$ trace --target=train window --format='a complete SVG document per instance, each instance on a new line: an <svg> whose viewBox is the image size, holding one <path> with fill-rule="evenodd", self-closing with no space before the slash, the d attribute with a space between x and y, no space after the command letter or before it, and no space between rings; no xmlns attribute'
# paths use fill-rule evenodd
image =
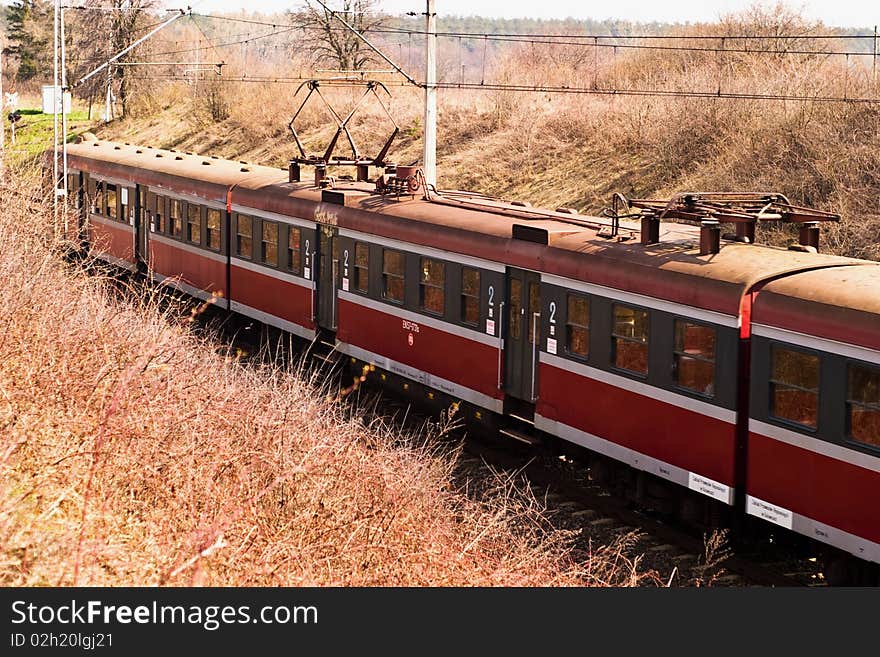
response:
<svg viewBox="0 0 880 657"><path fill-rule="evenodd" d="M521 336L522 289L522 282L518 279L510 278L510 299L509 322L509 332L511 340L519 340Z"/></svg>
<svg viewBox="0 0 880 657"><path fill-rule="evenodd" d="M383 249L383 298L398 302L403 303L405 299L405 257L403 253L387 249Z"/></svg>
<svg viewBox="0 0 880 657"><path fill-rule="evenodd" d="M301 236L301 229L293 226L289 226L288 235L288 244L287 251L288 255L287 264L287 268L296 274L300 274L302 267Z"/></svg>
<svg viewBox="0 0 880 657"><path fill-rule="evenodd" d="M674 325L673 379L677 385L707 396L714 396L715 360L716 330L711 327L676 319Z"/></svg>
<svg viewBox="0 0 880 657"><path fill-rule="evenodd" d="M208 247L213 250L218 251L221 249L221 211L213 208L208 208L206 212L206 221L207 239Z"/></svg>
<svg viewBox="0 0 880 657"><path fill-rule="evenodd" d="M247 259L252 257L252 221L251 217L244 215L238 215L236 223L236 254Z"/></svg>
<svg viewBox="0 0 880 657"><path fill-rule="evenodd" d="M614 304L614 322L612 336L613 363L615 367L637 374L646 375L648 371L648 341L649 337L648 312L626 306Z"/></svg>
<svg viewBox="0 0 880 657"><path fill-rule="evenodd" d="M480 271L469 267L462 267L461 294L461 321L466 324L475 326L479 325L480 311Z"/></svg>
<svg viewBox="0 0 880 657"><path fill-rule="evenodd" d="M528 286L529 294L529 307L531 310L531 315L528 320L528 340L530 344L535 344L538 337L536 334L536 330L539 326L536 315L537 311L540 307L540 286L538 282L530 282ZM537 333L541 333L539 329Z"/></svg>
<svg viewBox="0 0 880 657"><path fill-rule="evenodd" d="M434 314L443 315L445 310L445 263L425 257L420 259L420 308Z"/></svg>
<svg viewBox="0 0 880 657"><path fill-rule="evenodd" d="M771 413L774 417L790 421L811 428L816 428L818 411L819 359L817 355L773 345L771 349L771 376L770 381Z"/></svg>
<svg viewBox="0 0 880 657"><path fill-rule="evenodd" d="M120 192L119 205L119 221L123 221L128 223L128 203L125 202L128 201L128 190L123 188Z"/></svg>
<svg viewBox="0 0 880 657"><path fill-rule="evenodd" d="M187 226L186 237L187 241L197 244L201 244L201 216L200 207L190 203L187 207Z"/></svg>
<svg viewBox="0 0 880 657"><path fill-rule="evenodd" d="M262 225L261 248L261 261L266 264L272 266L277 266L278 260L278 223L263 220Z"/></svg>
<svg viewBox="0 0 880 657"><path fill-rule="evenodd" d="M154 221L154 229L156 232L165 233L167 232L167 221L166 216L163 211L164 205L164 199L160 198L159 201L159 209L155 216Z"/></svg>
<svg viewBox="0 0 880 657"><path fill-rule="evenodd" d="M355 290L365 294L369 292L369 245L356 242L355 249L355 266L354 270L355 278Z"/></svg>
<svg viewBox="0 0 880 657"><path fill-rule="evenodd" d="M114 219L118 219L117 202L117 189L116 185L110 184L106 184L106 193L107 207L106 216Z"/></svg>
<svg viewBox="0 0 880 657"><path fill-rule="evenodd" d="M586 297L571 294L567 296L566 344L566 350L572 355L583 358L587 357L589 353L589 318L590 302Z"/></svg>
<svg viewBox="0 0 880 657"><path fill-rule="evenodd" d="M181 201L174 199L170 199L170 207L169 211L171 232L172 236L177 237L182 237L182 205Z"/></svg>
<svg viewBox="0 0 880 657"><path fill-rule="evenodd" d="M102 181L96 181L95 183L92 201L92 212L96 214L104 214L104 194L103 196L104 184Z"/></svg>
<svg viewBox="0 0 880 657"><path fill-rule="evenodd" d="M880 447L880 369L866 366L852 364L849 366L847 396L848 422L848 435L853 440L876 447Z"/></svg>

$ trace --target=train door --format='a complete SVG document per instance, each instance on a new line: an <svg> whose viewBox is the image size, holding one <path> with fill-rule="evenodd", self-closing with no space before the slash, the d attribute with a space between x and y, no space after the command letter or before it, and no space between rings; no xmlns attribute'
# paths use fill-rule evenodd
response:
<svg viewBox="0 0 880 657"><path fill-rule="evenodd" d="M339 281L339 268L340 270L338 227L329 225L320 225L318 233L318 274L317 278L318 310L317 324L321 327L333 331L337 329L337 292Z"/></svg>
<svg viewBox="0 0 880 657"><path fill-rule="evenodd" d="M141 185L137 185L135 195L134 217L135 237L135 261L144 267L148 262L149 214L147 200L147 188Z"/></svg>
<svg viewBox="0 0 880 657"><path fill-rule="evenodd" d="M84 224L83 183L83 174L80 172L69 172L67 182L68 204L67 208L68 212L65 216L65 235L67 239L74 243L80 243L83 238L82 232Z"/></svg>
<svg viewBox="0 0 880 657"><path fill-rule="evenodd" d="M537 273L514 268L507 268L508 313L507 332L505 352L506 371L505 376L505 390L507 394L528 402L533 402L537 395L537 367L540 324L540 277Z"/></svg>

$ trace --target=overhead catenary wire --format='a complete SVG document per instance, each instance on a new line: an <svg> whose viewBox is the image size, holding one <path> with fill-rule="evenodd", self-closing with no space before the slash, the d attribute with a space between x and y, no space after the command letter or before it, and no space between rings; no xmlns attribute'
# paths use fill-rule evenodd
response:
<svg viewBox="0 0 880 657"><path fill-rule="evenodd" d="M864 40L873 39L873 35L777 35L773 36L757 35L716 35L712 36L672 35L546 35L473 33L459 32L438 32L438 37L483 41L484 51L488 42L550 45L574 47L655 51L690 52L717 54L725 53L770 56L835 56L872 57L873 53L868 51L783 48L758 48L713 46L648 45L623 43L620 40L663 39L696 39L728 42L749 39L860 39ZM291 24L285 24L246 20L245 22L274 27L272 31L252 36L248 33L237 35L234 41L182 49L161 51L151 54L158 55L177 54L199 50L208 50L247 43L297 31L321 31L322 28ZM373 28L372 32L383 34L410 35L426 35L423 30L388 28ZM211 19L241 21L237 18L200 14L189 14L195 16ZM561 39L577 39L572 41L566 41ZM617 40L612 43L602 41Z"/></svg>
<svg viewBox="0 0 880 657"><path fill-rule="evenodd" d="M573 35L569 33L489 33L489 36L516 37L529 38L546 38L621 39L674 39L697 40L716 40L722 38L732 39L777 40L782 38L795 39L870 39L874 37L873 33L869 34L806 34L747 35L725 34L687 35L644 34L638 35L606 34ZM276 21L270 22L224 15L196 14L203 17L223 21L246 23L277 27L292 26L292 24L287 24ZM438 31L437 36L447 36L481 38L487 34L483 32L446 32ZM394 30L402 33L427 34L426 30L410 28L398 28Z"/></svg>
<svg viewBox="0 0 880 657"><path fill-rule="evenodd" d="M714 90L669 90L579 87L543 85L521 85L509 84L438 82L436 88L446 90L472 90L591 95L610 97L616 96L713 99L732 100L781 101L866 104L880 104L880 98L834 96L830 95L783 94L743 92L718 92ZM299 76L223 76L217 82L226 83L300 84L313 78ZM145 80L187 81L185 77L173 75L139 76L130 79ZM383 82L387 86L412 87L409 83L401 80L397 82Z"/></svg>

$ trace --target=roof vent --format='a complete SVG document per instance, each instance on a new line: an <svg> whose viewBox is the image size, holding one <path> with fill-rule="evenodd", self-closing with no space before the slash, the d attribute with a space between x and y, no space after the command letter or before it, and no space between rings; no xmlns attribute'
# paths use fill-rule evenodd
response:
<svg viewBox="0 0 880 657"><path fill-rule="evenodd" d="M514 206L523 207L532 207L530 202L525 201L521 201L513 200L515 201L510 201L510 205Z"/></svg>
<svg viewBox="0 0 880 657"><path fill-rule="evenodd" d="M136 149L136 153L138 154L142 154L144 151L141 149Z"/></svg>
<svg viewBox="0 0 880 657"><path fill-rule="evenodd" d="M247 167L241 167L240 170L242 172L246 172L244 173L250 172L250 169Z"/></svg>
<svg viewBox="0 0 880 657"><path fill-rule="evenodd" d="M211 155L210 158L215 160L219 159L219 157L215 155Z"/></svg>
<svg viewBox="0 0 880 657"><path fill-rule="evenodd" d="M522 224L513 224L512 229L512 238L514 239L536 243L545 245L549 244L549 234L546 229Z"/></svg>
<svg viewBox="0 0 880 657"><path fill-rule="evenodd" d="M720 222L716 220L702 220L700 226L700 256L717 254L720 250L720 232L721 234Z"/></svg>
<svg viewBox="0 0 880 657"><path fill-rule="evenodd" d="M115 147L114 145L114 150L121 150L121 146L117 145Z"/></svg>
<svg viewBox="0 0 880 657"><path fill-rule="evenodd" d="M160 158L164 156L162 153L156 153L155 157L158 158Z"/></svg>
<svg viewBox="0 0 880 657"><path fill-rule="evenodd" d="M92 145L95 147L96 147L100 146L100 142L96 142Z"/></svg>
<svg viewBox="0 0 880 657"><path fill-rule="evenodd" d="M577 209L569 207L557 207L555 212L563 214L568 214L575 215L579 214Z"/></svg>
<svg viewBox="0 0 880 657"><path fill-rule="evenodd" d="M175 155L175 160L179 160L178 161L185 159L180 155L177 155L176 157Z"/></svg>
<svg viewBox="0 0 880 657"><path fill-rule="evenodd" d="M203 165L207 166L211 164L209 161L203 159L202 164Z"/></svg>

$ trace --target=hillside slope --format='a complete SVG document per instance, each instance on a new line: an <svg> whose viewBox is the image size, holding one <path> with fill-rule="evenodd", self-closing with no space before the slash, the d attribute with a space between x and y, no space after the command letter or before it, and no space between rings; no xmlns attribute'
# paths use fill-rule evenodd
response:
<svg viewBox="0 0 880 657"><path fill-rule="evenodd" d="M842 213L843 223L824 231L823 248L844 255L880 259L880 101L880 86L869 57L832 55L846 43L821 37L830 30L778 7L766 10L758 8L715 24L692 27L680 40L664 40L664 50L596 49L587 46L509 45L486 77L493 82L597 90L600 94L441 90L439 103L438 176L441 187L473 190L551 207L567 206L594 213L606 208L614 191L634 197L667 196L680 191L777 191L798 203ZM101 137L283 166L297 149L286 127L304 93L294 99L295 84L215 80L193 85L167 86L150 98L150 106L138 117L99 128ZM402 129L391 153L391 160L405 165L420 160L421 96L417 89L392 85L391 113ZM336 127L330 115L317 102L301 115L296 126L310 153L322 153ZM391 129L374 104L352 126L363 153L374 154ZM342 114L360 95L361 89L324 89ZM265 62L262 74L292 75L292 68ZM608 94L605 90L655 90L668 96ZM715 36L693 51L693 39L709 35L731 35L722 42ZM674 96L693 92L724 95L699 98ZM793 238L790 234L771 236L778 243Z"/></svg>

